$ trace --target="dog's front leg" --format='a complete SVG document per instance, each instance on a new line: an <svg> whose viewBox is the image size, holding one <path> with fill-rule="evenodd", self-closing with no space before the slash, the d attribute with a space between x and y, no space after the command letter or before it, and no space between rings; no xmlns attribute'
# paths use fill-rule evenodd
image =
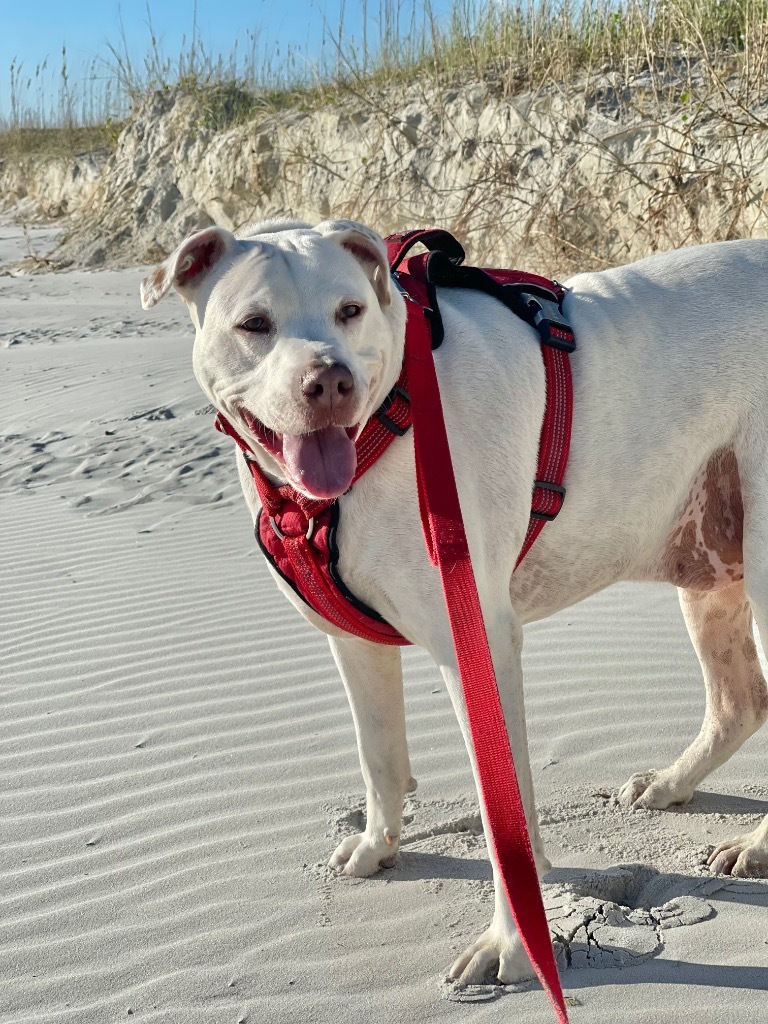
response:
<svg viewBox="0 0 768 1024"><path fill-rule="evenodd" d="M347 693L355 725L361 768L366 787L366 832L346 837L336 849L329 861L330 866L350 875L366 877L393 863L398 852L404 794L417 786L411 776L406 737L400 648L375 644L361 639L329 637L330 645Z"/></svg>
<svg viewBox="0 0 768 1024"><path fill-rule="evenodd" d="M506 724L538 874L542 878L552 867L545 856L538 826L528 751L522 680L522 628L510 607L498 607L492 616L486 611L486 626ZM488 849L494 875L495 905L493 920L488 928L453 964L449 973L451 978L465 984L479 984L492 976L502 983L512 983L533 976L533 970L516 929L500 878L484 810L481 808ZM476 759L469 730L463 692L452 642L436 654L460 723L477 781ZM493 607L492 603L485 602L485 608Z"/></svg>

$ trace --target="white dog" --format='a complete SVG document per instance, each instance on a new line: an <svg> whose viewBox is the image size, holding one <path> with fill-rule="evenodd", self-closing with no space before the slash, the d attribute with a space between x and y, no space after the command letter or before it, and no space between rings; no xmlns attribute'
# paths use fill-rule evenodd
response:
<svg viewBox="0 0 768 1024"><path fill-rule="evenodd" d="M538 871L549 871L537 824L526 739L521 666L522 627L622 579L675 583L706 683L706 712L700 734L670 768L633 775L619 794L624 805L659 809L688 801L707 774L725 762L768 717L768 694L752 636L753 614L765 648L768 638L768 240L694 247L570 280L564 310L580 343L573 357L574 421L565 506L556 521L547 525L518 570L513 571L528 524L544 403L544 371L536 332L488 295L462 289L437 290L447 340L434 354L470 549ZM380 405L401 372L406 304L391 280L380 236L351 221L327 221L315 226L286 221L255 225L236 236L216 226L189 237L142 285L143 306L151 307L174 285L186 303L196 328L193 369L204 391L251 445L264 471L310 495L340 493L349 486L349 439ZM347 587L409 639L430 651L441 671L467 739L465 708L439 578L425 551L418 509L412 435L407 433L340 499L339 568ZM396 856L404 794L413 788L406 739L399 649L344 635L315 614L276 576L287 596L328 638L352 707L367 795L366 829L340 843L329 863L349 875L369 876ZM492 924L453 965L450 975L466 983L481 981L493 966L501 983L529 976L531 972L493 865L497 893ZM721 844L710 859L713 870L742 876L768 870L768 817L754 831ZM260 505L247 465L238 458L244 495L255 520ZM273 432L270 450L260 446L255 420Z"/></svg>

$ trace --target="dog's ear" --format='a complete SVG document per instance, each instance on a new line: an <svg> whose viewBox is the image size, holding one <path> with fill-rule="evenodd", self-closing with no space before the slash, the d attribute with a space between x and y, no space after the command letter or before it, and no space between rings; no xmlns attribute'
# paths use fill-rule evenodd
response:
<svg viewBox="0 0 768 1024"><path fill-rule="evenodd" d="M141 300L143 309L148 309L161 300L171 287L175 287L183 296L184 291L199 284L205 274L229 251L239 245L233 234L222 227L215 226L193 233L159 266L141 282Z"/></svg>
<svg viewBox="0 0 768 1024"><path fill-rule="evenodd" d="M351 220L329 220L318 224L314 230L330 238L353 255L362 265L377 295L381 307L389 305L391 301L390 276L386 247L380 235L371 229Z"/></svg>

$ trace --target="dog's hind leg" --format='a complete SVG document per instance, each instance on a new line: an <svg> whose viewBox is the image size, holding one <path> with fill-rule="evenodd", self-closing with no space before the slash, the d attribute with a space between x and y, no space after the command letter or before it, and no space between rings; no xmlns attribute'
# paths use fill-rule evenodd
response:
<svg viewBox="0 0 768 1024"><path fill-rule="evenodd" d="M366 877L393 863L398 853L404 794L417 786L411 776L406 735L400 649L351 637L328 639L347 693L355 725L361 769L366 787L366 826L364 832L345 837L331 857L328 865L348 875Z"/></svg>
<svg viewBox="0 0 768 1024"><path fill-rule="evenodd" d="M619 800L627 807L663 809L671 805L688 802L704 778L721 765L759 728L768 715L768 695L752 634L752 614L743 583L739 582L723 589L712 591L679 590L680 602L689 632L703 671L706 690L706 712L699 736L669 768L633 775L620 791Z"/></svg>
<svg viewBox="0 0 768 1024"><path fill-rule="evenodd" d="M765 440L753 440L743 458L745 469L743 474L745 515L744 522L744 551L745 587L758 630L764 653L768 654L768 520L765 513L768 508L768 466ZM768 874L768 816L753 831L719 845L709 859L710 868L717 873L727 873L743 877ZM755 678L753 694L762 719L768 715L765 684Z"/></svg>

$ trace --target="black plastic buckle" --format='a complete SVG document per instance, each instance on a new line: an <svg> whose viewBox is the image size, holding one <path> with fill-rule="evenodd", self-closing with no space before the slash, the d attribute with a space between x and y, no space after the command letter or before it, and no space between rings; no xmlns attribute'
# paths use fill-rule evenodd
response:
<svg viewBox="0 0 768 1024"><path fill-rule="evenodd" d="M391 407L397 395L407 403L410 403L410 397L408 392L403 388L396 384L388 394L375 414L383 426L399 437L404 436L410 428L410 424L402 428L386 415L387 412Z"/></svg>
<svg viewBox="0 0 768 1024"><path fill-rule="evenodd" d="M540 295L521 292L520 297L526 305L532 317L533 325L539 333L541 343L569 353L573 352L576 347L574 332L569 323L564 318L556 301L545 298Z"/></svg>
<svg viewBox="0 0 768 1024"><path fill-rule="evenodd" d="M531 511L531 517L549 522L553 521L562 509L566 492L565 488L560 485L546 481L535 480L533 492L538 488L559 494L561 498L559 507L553 512L543 512Z"/></svg>

